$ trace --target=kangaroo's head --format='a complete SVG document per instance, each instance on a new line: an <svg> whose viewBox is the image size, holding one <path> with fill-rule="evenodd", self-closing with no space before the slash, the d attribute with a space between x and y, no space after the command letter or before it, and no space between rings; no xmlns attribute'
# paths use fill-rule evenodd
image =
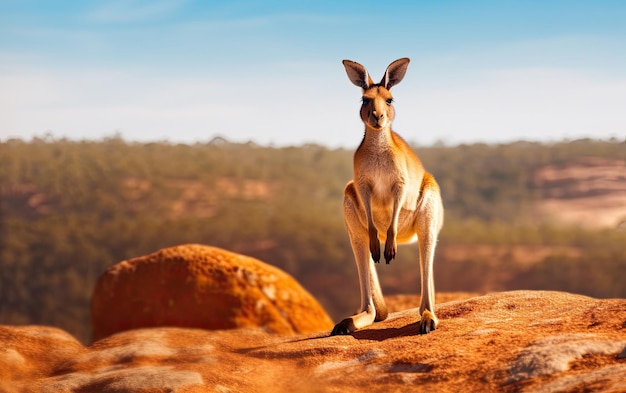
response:
<svg viewBox="0 0 626 393"><path fill-rule="evenodd" d="M404 78L409 62L409 58L402 58L393 62L388 66L380 83L376 84L373 82L366 69L359 63L349 60L342 60L350 81L355 85L362 88L362 104L360 112L361 118L367 129L380 130L385 129L390 127L395 115L393 104L393 98L390 89Z"/></svg>

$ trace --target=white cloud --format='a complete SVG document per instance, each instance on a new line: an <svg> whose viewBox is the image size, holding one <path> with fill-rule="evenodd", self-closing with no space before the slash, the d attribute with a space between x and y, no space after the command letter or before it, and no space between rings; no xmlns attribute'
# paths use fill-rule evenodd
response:
<svg viewBox="0 0 626 393"><path fill-rule="evenodd" d="M219 80L176 76L162 77L147 76L140 73L124 73L107 70L64 72L44 72L26 69L0 73L0 139L13 137L28 138L49 131L54 135L75 138L97 139L119 131L129 140L167 140L190 142L208 139L217 133L238 141L254 140L260 143L295 144L310 141L325 142L329 132L330 137L337 137L334 121L339 95L324 96L326 88L319 80L267 77L257 75L231 76L220 75ZM337 140L329 140L331 144L338 144ZM343 99L344 104L353 100Z"/></svg>
<svg viewBox="0 0 626 393"><path fill-rule="evenodd" d="M453 143L464 141L504 141L516 139L543 140L555 140L564 138L589 137L604 138L612 136L620 137L626 136L626 116L623 109L626 102L626 79L604 78L576 71L557 69L529 68L495 71L472 83L441 87L431 86L421 91L416 88L410 96L411 109L403 108L409 114L404 114L398 109L402 125L413 124L412 128L420 131L415 134L415 139L426 142L449 139Z"/></svg>
<svg viewBox="0 0 626 393"><path fill-rule="evenodd" d="M360 91L350 84L342 72L315 74L312 70L288 75L219 75L219 79L175 76L151 76L144 73L106 70L78 71L40 71L26 68L0 71L0 139L15 137L29 138L50 131L55 135L76 138L98 139L118 131L131 140L168 140L186 142L207 140L217 133L237 141L253 140L260 143L297 144L312 142L337 146L356 147L361 140L363 127L358 117ZM494 71L466 84L417 86L412 79L395 89L397 118L394 128L408 140L428 144L440 139L452 143L480 141L493 142L519 139L548 140L586 136L601 138L626 135L626 118L623 109L626 98L626 80L597 76L568 70L531 68Z"/></svg>

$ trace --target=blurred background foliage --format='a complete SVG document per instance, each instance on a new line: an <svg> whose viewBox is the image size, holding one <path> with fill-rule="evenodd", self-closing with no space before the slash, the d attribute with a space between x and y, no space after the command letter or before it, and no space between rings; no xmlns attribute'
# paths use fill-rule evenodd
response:
<svg viewBox="0 0 626 393"><path fill-rule="evenodd" d="M352 150L332 149L316 145L280 148L230 143L220 137L203 144L129 143L116 136L99 141L73 141L43 137L29 141L9 140L0 144L0 324L44 324L62 327L86 343L90 338L89 303L92 290L101 273L116 262L186 242L213 245L250 255L286 270L308 289L336 320L356 310L359 302L357 275L342 216L343 187L352 176ZM535 208L546 192L535 180L536 171L546 166L563 167L589 157L622 161L626 156L625 141L576 140L550 144L523 142L497 145L475 144L471 145L415 147L419 157L440 183L447 215L436 257L436 288L440 291L468 291L481 292L520 289L547 289L567 291L598 297L626 297L626 230L622 227L594 229L552 222ZM400 246L397 260L379 268L385 294L420 293L417 245Z"/></svg>

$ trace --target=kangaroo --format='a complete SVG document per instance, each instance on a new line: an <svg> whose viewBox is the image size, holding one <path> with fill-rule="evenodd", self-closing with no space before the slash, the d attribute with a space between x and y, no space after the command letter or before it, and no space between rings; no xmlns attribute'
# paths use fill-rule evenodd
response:
<svg viewBox="0 0 626 393"><path fill-rule="evenodd" d="M443 225L443 207L439 187L432 175L426 172L419 159L409 146L391 127L395 114L392 95L390 89L404 78L410 59L402 57L389 65L380 83L375 84L364 67L356 62L344 59L343 64L351 82L362 89L362 103L359 115L365 126L365 135L354 156L354 178L345 186L343 206L345 223L358 270L361 298L361 305L358 313L341 321L333 329L330 335L347 335L374 322L385 320L388 314L374 263L380 262L381 252L380 242L384 242L384 257L387 264L396 256L397 244L418 240L420 259L421 285L420 323L419 332L425 334L436 329L438 322L434 310L435 293L434 289L433 262L438 235Z"/></svg>

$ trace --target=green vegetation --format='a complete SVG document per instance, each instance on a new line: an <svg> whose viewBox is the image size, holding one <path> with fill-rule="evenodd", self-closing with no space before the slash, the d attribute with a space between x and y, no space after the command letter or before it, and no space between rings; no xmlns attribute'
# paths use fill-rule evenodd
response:
<svg viewBox="0 0 626 393"><path fill-rule="evenodd" d="M343 316L358 307L358 283L352 255L344 227L341 207L343 188L352 175L352 151L311 145L298 147L274 148L220 141L211 144L177 145L162 143L136 144L115 137L96 142L38 139L28 142L13 140L0 143L1 214L0 219L0 324L47 324L62 327L86 342L89 338L89 301L94 284L102 272L116 262L186 242L208 244L251 255L288 271L319 299L335 319ZM417 147L419 156L441 185L447 217L439 249L460 245L527 245L575 247L576 255L550 254L537 263L526 265L506 260L469 255L454 261L436 258L437 289L475 291L515 289L519 288L564 290L602 297L626 297L622 277L626 267L626 231L617 229L590 230L574 227L560 227L541 220L533 208L544 191L533 182L534 172L547 165L564 166L588 156L623 160L626 155L625 142L584 140L547 145L523 142L501 145L477 145ZM400 247L398 260L380 268L385 293L417 293L420 287L416 245Z"/></svg>

